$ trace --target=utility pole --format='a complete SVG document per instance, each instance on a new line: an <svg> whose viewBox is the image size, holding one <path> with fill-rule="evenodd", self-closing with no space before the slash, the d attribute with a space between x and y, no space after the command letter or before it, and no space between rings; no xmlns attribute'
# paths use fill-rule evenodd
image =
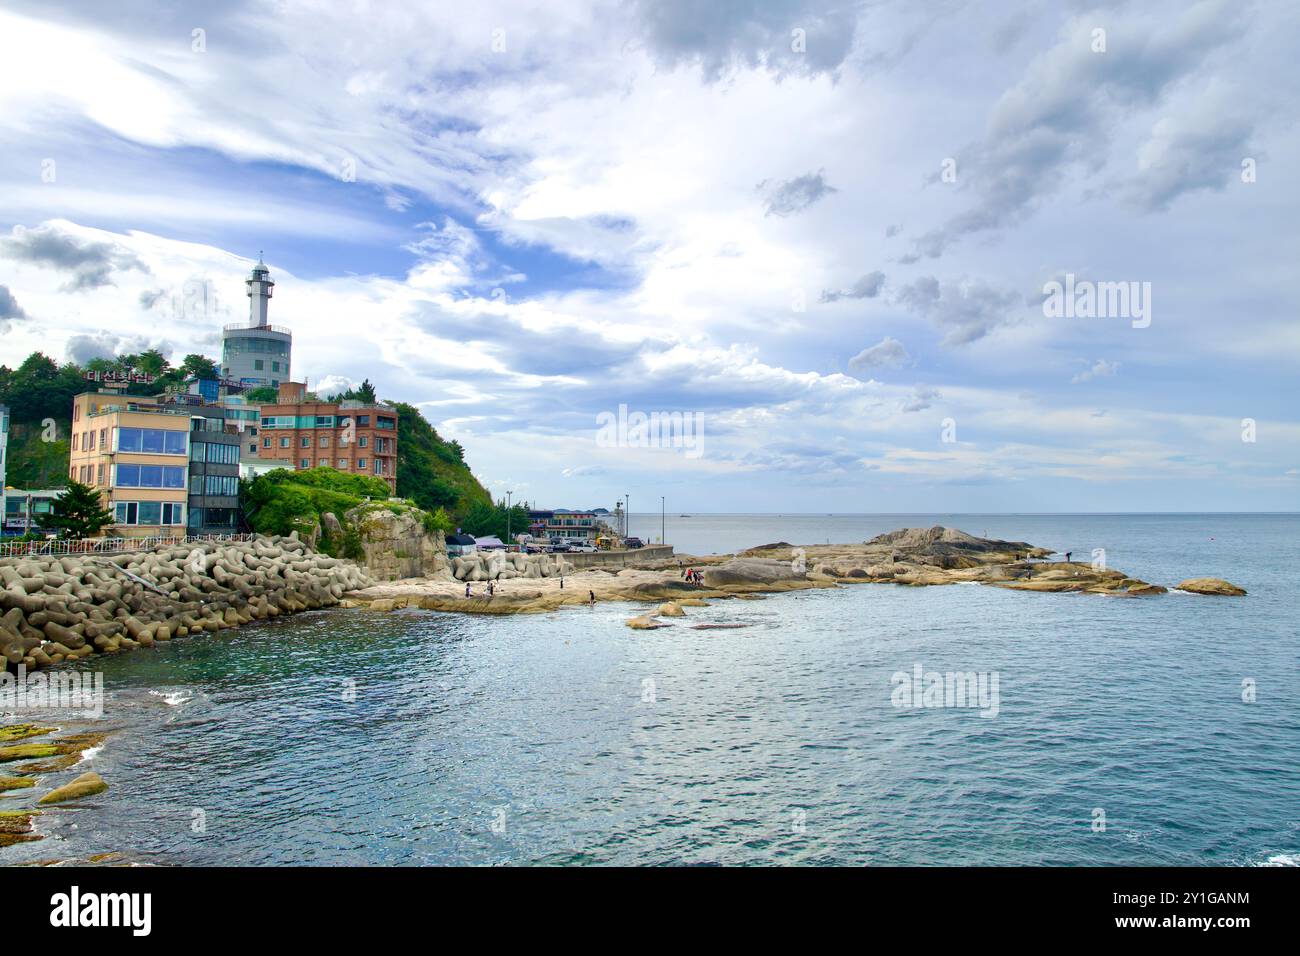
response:
<svg viewBox="0 0 1300 956"><path fill-rule="evenodd" d="M630 534L630 494L625 493L625 529L624 538L628 537Z"/></svg>
<svg viewBox="0 0 1300 956"><path fill-rule="evenodd" d="M666 515L665 496L661 496L661 534L660 545L666 543Z"/></svg>
<svg viewBox="0 0 1300 956"><path fill-rule="evenodd" d="M508 502L507 509L507 539L506 543L508 552L511 538L510 532L511 528L510 522L511 518L511 505L510 503L513 492L508 490L507 493Z"/></svg>

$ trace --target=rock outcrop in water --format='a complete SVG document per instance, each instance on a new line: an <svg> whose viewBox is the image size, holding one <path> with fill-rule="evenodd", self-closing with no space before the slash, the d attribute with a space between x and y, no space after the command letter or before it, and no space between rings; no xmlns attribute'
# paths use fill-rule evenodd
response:
<svg viewBox="0 0 1300 956"><path fill-rule="evenodd" d="M972 583L1019 591L1091 594L1129 598L1163 595L1167 588L1132 577L1121 571L1076 561L1046 560L1054 552L1025 542L980 538L953 528L938 527L895 530L859 544L796 546L781 542L730 555L699 558L683 555L667 560L648 560L644 567L623 569L616 574L600 569L566 573L567 590L561 589L555 576L538 575L525 582L498 575L496 593L490 598L480 586L469 599L460 584L433 579L375 586L350 597L379 609L406 605L448 611L505 614L546 611L568 605L587 604L592 594L598 601L675 602L680 606L705 598L759 599L766 593L861 584L890 584L916 587ZM492 570L514 566L501 563L524 556L500 554L453 560L456 576L472 582L487 579ZM683 580L682 571L693 567L700 575L699 585ZM634 619L638 627L660 615L646 614Z"/></svg>
<svg viewBox="0 0 1300 956"><path fill-rule="evenodd" d="M1245 596L1247 592L1243 589L1222 579L1216 578L1196 578L1183 581L1175 586L1178 590L1201 595L1236 596Z"/></svg>
<svg viewBox="0 0 1300 956"><path fill-rule="evenodd" d="M346 591L368 586L374 580L353 562L317 554L293 536L234 543L203 542L154 550L106 555L13 558L0 563L0 657L10 666L25 665L29 670L99 653L115 653L202 631L215 631L282 614L335 605Z"/></svg>

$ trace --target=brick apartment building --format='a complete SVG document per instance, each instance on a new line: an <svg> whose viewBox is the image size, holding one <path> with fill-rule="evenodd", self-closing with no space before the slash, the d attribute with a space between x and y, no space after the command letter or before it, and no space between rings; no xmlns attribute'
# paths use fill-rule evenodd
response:
<svg viewBox="0 0 1300 956"><path fill-rule="evenodd" d="M345 473L363 474L384 479L392 494L396 495L397 411L389 406L349 401L334 403L307 400L305 384L284 381L278 388L278 403L261 405L259 458L293 470L328 466Z"/></svg>

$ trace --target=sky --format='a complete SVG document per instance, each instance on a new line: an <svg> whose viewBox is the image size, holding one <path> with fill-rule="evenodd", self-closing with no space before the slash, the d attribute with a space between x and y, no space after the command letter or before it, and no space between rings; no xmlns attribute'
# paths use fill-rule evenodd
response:
<svg viewBox="0 0 1300 956"><path fill-rule="evenodd" d="M1070 512L1295 510L1300 497L1298 148L1300 6L1276 1L1043 3L575 0L559 3L198 2L4 0L0 17L0 361L13 367L34 349L74 362L157 347L177 361L194 351L219 359L221 326L247 319L244 279L261 252L276 283L269 320L294 330L294 374L322 393L370 379L384 398L415 403L493 492L544 507L612 507L618 498L675 512Z"/></svg>

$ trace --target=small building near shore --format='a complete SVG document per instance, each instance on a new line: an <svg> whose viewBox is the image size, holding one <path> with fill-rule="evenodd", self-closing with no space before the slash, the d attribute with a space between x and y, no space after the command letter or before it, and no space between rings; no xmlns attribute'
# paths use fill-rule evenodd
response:
<svg viewBox="0 0 1300 956"><path fill-rule="evenodd" d="M507 547L505 543L501 541L499 537L493 536L478 537L474 539L477 550L503 550Z"/></svg>

